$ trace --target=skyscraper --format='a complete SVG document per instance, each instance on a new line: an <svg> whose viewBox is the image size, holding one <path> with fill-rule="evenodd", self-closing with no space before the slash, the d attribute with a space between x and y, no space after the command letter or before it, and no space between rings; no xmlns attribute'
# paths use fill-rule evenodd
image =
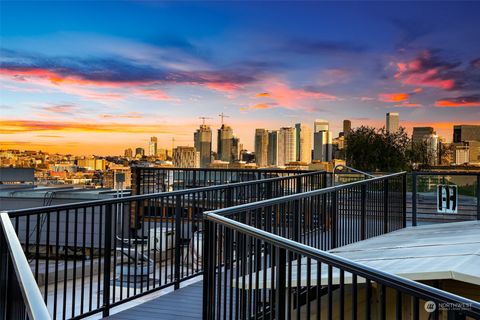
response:
<svg viewBox="0 0 480 320"><path fill-rule="evenodd" d="M145 155L145 151L144 148L138 147L135 150L135 157L143 157Z"/></svg>
<svg viewBox="0 0 480 320"><path fill-rule="evenodd" d="M458 143L466 141L480 141L480 125L455 125L454 128L453 137L453 141L454 143Z"/></svg>
<svg viewBox="0 0 480 320"><path fill-rule="evenodd" d="M268 164L268 149L269 135L267 130L265 129L256 129L255 132L255 156L257 167L266 167Z"/></svg>
<svg viewBox="0 0 480 320"><path fill-rule="evenodd" d="M278 162L279 156L278 157L279 147L279 132L278 130L268 131L268 156L267 154L268 159L267 161L269 166L278 166Z"/></svg>
<svg viewBox="0 0 480 320"><path fill-rule="evenodd" d="M208 125L202 124L196 131L194 134L194 143L195 149L199 152L200 160L200 167L205 168L211 163L212 143L212 131Z"/></svg>
<svg viewBox="0 0 480 320"><path fill-rule="evenodd" d="M130 148L126 149L125 148L124 155L124 156L128 158L132 158L133 156L133 150Z"/></svg>
<svg viewBox="0 0 480 320"><path fill-rule="evenodd" d="M232 145L233 131L231 127L224 124L220 127L222 128L218 129L217 142L217 158L220 160L230 162L232 161Z"/></svg>
<svg viewBox="0 0 480 320"><path fill-rule="evenodd" d="M386 128L387 132L394 133L398 131L399 127L399 114L395 112L390 112L386 114Z"/></svg>
<svg viewBox="0 0 480 320"><path fill-rule="evenodd" d="M427 135L428 136L434 134L434 128L432 127L414 127L413 129L412 138L412 142L415 143L419 143L425 141Z"/></svg>
<svg viewBox="0 0 480 320"><path fill-rule="evenodd" d="M351 121L346 119L347 120L343 120L343 132L344 136L347 136L348 134L351 130Z"/></svg>
<svg viewBox="0 0 480 320"><path fill-rule="evenodd" d="M296 160L305 163L311 163L312 158L311 154L312 146L312 133L310 128L308 125L300 123L295 124L296 134Z"/></svg>
<svg viewBox="0 0 480 320"><path fill-rule="evenodd" d="M233 136L232 138L231 157L231 162L234 162L239 160L240 146L240 141L238 137Z"/></svg>
<svg viewBox="0 0 480 320"><path fill-rule="evenodd" d="M157 137L152 137L150 138L149 147L149 156L156 156L157 154L157 147L158 141Z"/></svg>
<svg viewBox="0 0 480 320"><path fill-rule="evenodd" d="M324 120L315 120L314 125L314 152L313 159L319 161L326 162L332 160L332 135L329 129L329 125L328 121Z"/></svg>
<svg viewBox="0 0 480 320"><path fill-rule="evenodd" d="M279 154L278 165L282 166L291 162L295 162L297 157L296 156L296 131L295 127L284 127L280 128L279 135L279 146L280 146L278 154Z"/></svg>

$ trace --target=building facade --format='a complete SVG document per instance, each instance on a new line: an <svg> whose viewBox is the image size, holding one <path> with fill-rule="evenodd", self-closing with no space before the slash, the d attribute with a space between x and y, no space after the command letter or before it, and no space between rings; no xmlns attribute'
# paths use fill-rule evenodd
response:
<svg viewBox="0 0 480 320"><path fill-rule="evenodd" d="M308 125L300 123L295 124L296 134L296 160L300 162L308 164L311 163L312 157L312 133L311 129Z"/></svg>
<svg viewBox="0 0 480 320"><path fill-rule="evenodd" d="M268 162L268 154L269 148L268 150L269 142L269 134L267 130L265 129L256 129L255 132L255 160L257 167L267 167L269 163Z"/></svg>
<svg viewBox="0 0 480 320"><path fill-rule="evenodd" d="M200 165L199 154L194 147L183 146L179 146L174 148L172 157L173 165L180 168L198 168Z"/></svg>
<svg viewBox="0 0 480 320"><path fill-rule="evenodd" d="M387 132L394 133L398 131L399 127L399 114L395 112L390 112L386 114L386 128Z"/></svg>
<svg viewBox="0 0 480 320"><path fill-rule="evenodd" d="M208 125L201 125L199 129L198 128L194 134L194 143L195 149L199 152L200 158L200 168L206 168L210 165L211 161L212 149L212 131Z"/></svg>

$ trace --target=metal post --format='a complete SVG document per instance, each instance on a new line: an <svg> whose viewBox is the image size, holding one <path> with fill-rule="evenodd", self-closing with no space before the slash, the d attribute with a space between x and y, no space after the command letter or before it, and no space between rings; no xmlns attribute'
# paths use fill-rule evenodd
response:
<svg viewBox="0 0 480 320"><path fill-rule="evenodd" d="M389 198L389 182L388 178L385 178L383 182L384 188L384 196L383 194L384 200L384 206L383 210L384 224L383 231L384 233L388 233L388 218Z"/></svg>
<svg viewBox="0 0 480 320"><path fill-rule="evenodd" d="M412 206L412 226L417 226L417 177L416 172L412 172L412 194L411 198L412 203L411 208Z"/></svg>
<svg viewBox="0 0 480 320"><path fill-rule="evenodd" d="M477 220L480 220L480 174L477 174L477 180L476 184L477 186L476 190L477 202Z"/></svg>
<svg viewBox="0 0 480 320"><path fill-rule="evenodd" d="M365 240L366 236L366 185L364 182L361 186L361 231L360 236L361 234L361 240Z"/></svg>
<svg viewBox="0 0 480 320"><path fill-rule="evenodd" d="M297 194L302 192L302 178L300 177L296 177L296 192Z"/></svg>
<svg viewBox="0 0 480 320"><path fill-rule="evenodd" d="M9 257L7 245L4 232L2 227L0 225L0 319L6 319L7 313L7 308L8 286L7 282L8 276L8 261Z"/></svg>
<svg viewBox="0 0 480 320"><path fill-rule="evenodd" d="M407 199L406 195L407 191L407 176L405 172L402 177L402 227L405 228L406 228L406 219L407 221L406 213L406 209Z"/></svg>
<svg viewBox="0 0 480 320"><path fill-rule="evenodd" d="M175 249L174 282L174 290L180 289L180 275L181 247L180 249L181 243L181 216L182 212L181 203L181 196L177 194L175 204Z"/></svg>
<svg viewBox="0 0 480 320"><path fill-rule="evenodd" d="M111 274L111 269L112 235L113 217L112 210L113 204L107 204L105 214L105 225L104 260L103 288L103 317L108 317L110 309L110 296Z"/></svg>
<svg viewBox="0 0 480 320"><path fill-rule="evenodd" d="M214 226L213 222L204 219L205 231L204 229L205 240L203 244L204 268L203 275L204 279L203 290L203 296L202 319L206 320L214 318L213 309L214 311L214 300L215 290L214 286L215 276L215 237Z"/></svg>
<svg viewBox="0 0 480 320"><path fill-rule="evenodd" d="M337 202L337 190L335 189L332 194L332 219L331 223L332 223L331 248L332 249L336 248L337 244L337 207L338 209Z"/></svg>
<svg viewBox="0 0 480 320"><path fill-rule="evenodd" d="M278 247L276 249L276 264L277 268L276 277L275 300L275 319L280 320L285 319L286 315L286 250Z"/></svg>

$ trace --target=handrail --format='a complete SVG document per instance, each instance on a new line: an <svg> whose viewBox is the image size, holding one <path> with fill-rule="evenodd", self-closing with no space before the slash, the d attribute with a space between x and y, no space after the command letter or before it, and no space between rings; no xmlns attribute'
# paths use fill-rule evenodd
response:
<svg viewBox="0 0 480 320"><path fill-rule="evenodd" d="M120 198L105 199L89 201L85 201L51 206L46 206L14 210L8 211L10 217L13 217L27 213L33 214L45 212L46 210L51 211L80 208L87 206L94 206L114 204L132 201L146 200L167 195L170 196L185 195L194 192L205 192L232 188L247 185L251 185L298 178L310 176L321 173L327 173L323 170L318 170L285 177L279 177L264 179L247 181L195 188L146 194L129 196Z"/></svg>
<svg viewBox="0 0 480 320"><path fill-rule="evenodd" d="M275 205L289 201L296 200L312 196L320 195L343 189L349 188L353 186L361 185L367 182L379 181L398 176L405 175L406 171L396 173L377 177L366 180L355 181L353 182L337 186L328 187L320 189L305 192L278 197L272 198L273 199L262 200L254 202L215 210L216 214L231 214L249 210L257 209L262 207Z"/></svg>
<svg viewBox="0 0 480 320"><path fill-rule="evenodd" d="M18 281L18 285L21 291L29 319L38 320L51 319L51 318L35 279L14 228L9 217L8 212L4 211L0 213L0 224L3 231L16 276Z"/></svg>
<svg viewBox="0 0 480 320"><path fill-rule="evenodd" d="M229 169L221 168L192 168L170 167L151 167L135 166L135 165L131 167L135 169L154 170L161 170L184 171L209 171L232 172L246 172L248 173L263 172L263 173L268 172L293 173L300 172L304 173L313 172L317 170L306 170L286 169L264 168L251 169L247 168L227 168Z"/></svg>
<svg viewBox="0 0 480 320"><path fill-rule="evenodd" d="M446 303L461 303L471 306L471 309L467 312L480 318L480 303L454 294L431 287L424 284L354 262L354 261L300 243L248 225L242 223L216 213L222 210L215 210L204 213L204 218L208 220L222 225L245 234L270 243L285 250L292 251L313 259L317 259L328 264L343 270L374 281L404 292L408 294L413 295L428 301L432 299Z"/></svg>
<svg viewBox="0 0 480 320"><path fill-rule="evenodd" d="M352 167L341 164L339 164L335 166L332 172L333 178L332 184L335 185L335 177L337 168L341 167L342 168L346 168L354 172L359 173L369 178L374 178L375 176L366 172L356 169Z"/></svg>

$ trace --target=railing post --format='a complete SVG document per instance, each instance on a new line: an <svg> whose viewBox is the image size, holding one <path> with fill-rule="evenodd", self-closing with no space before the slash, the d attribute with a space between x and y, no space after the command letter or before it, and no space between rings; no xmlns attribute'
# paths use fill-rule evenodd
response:
<svg viewBox="0 0 480 320"><path fill-rule="evenodd" d="M337 190L335 189L332 194L332 206L331 204L332 212L332 222L331 220L332 226L331 245L331 249L333 249L337 247L337 213L338 208L337 203Z"/></svg>
<svg viewBox="0 0 480 320"><path fill-rule="evenodd" d="M412 203L411 208L412 206L412 226L417 226L417 177L416 172L412 172L412 194L411 198Z"/></svg>
<svg viewBox="0 0 480 320"><path fill-rule="evenodd" d="M7 285L8 279L8 250L4 232L2 227L0 225L0 319L7 319L7 311L8 283Z"/></svg>
<svg viewBox="0 0 480 320"><path fill-rule="evenodd" d="M174 290L180 289L180 272L181 250L181 222L182 209L181 204L181 195L177 195L175 198L175 245L174 278Z"/></svg>
<svg viewBox="0 0 480 320"><path fill-rule="evenodd" d="M214 317L213 311L214 309L214 304L215 286L214 282L215 276L215 238L214 227L213 222L204 219L204 223L205 227L204 232L205 240L203 244L204 269L203 274L203 292L202 315L202 320L213 319Z"/></svg>
<svg viewBox="0 0 480 320"><path fill-rule="evenodd" d="M477 220L480 220L480 174L477 174L477 178L476 185L477 186L476 190L477 202Z"/></svg>
<svg viewBox="0 0 480 320"><path fill-rule="evenodd" d="M275 319L282 320L286 318L286 256L286 250L282 248L276 247L276 263L277 269L276 276L275 299Z"/></svg>
<svg viewBox="0 0 480 320"><path fill-rule="evenodd" d="M302 192L302 177L296 177L296 192L297 194Z"/></svg>
<svg viewBox="0 0 480 320"><path fill-rule="evenodd" d="M110 309L110 296L111 274L111 262L112 254L111 256L112 248L112 233L113 217L112 210L113 204L107 204L105 212L105 230L104 253L104 263L103 286L103 317L108 317Z"/></svg>
<svg viewBox="0 0 480 320"><path fill-rule="evenodd" d="M405 228L406 228L407 224L406 207L407 203L407 195L406 197L407 189L407 175L405 172L402 177L402 227Z"/></svg>
<svg viewBox="0 0 480 320"><path fill-rule="evenodd" d="M389 198L389 182L388 178L385 178L383 182L384 191L383 198L384 196L383 220L383 231L384 233L388 233L388 218Z"/></svg>
<svg viewBox="0 0 480 320"><path fill-rule="evenodd" d="M198 171L194 170L193 169L192 177L193 181L192 182L192 187L195 188L196 186L196 172Z"/></svg>
<svg viewBox="0 0 480 320"><path fill-rule="evenodd" d="M366 190L366 184L362 182L361 187L361 230L360 234L361 236L361 240L365 240L366 238L366 195L367 197Z"/></svg>

